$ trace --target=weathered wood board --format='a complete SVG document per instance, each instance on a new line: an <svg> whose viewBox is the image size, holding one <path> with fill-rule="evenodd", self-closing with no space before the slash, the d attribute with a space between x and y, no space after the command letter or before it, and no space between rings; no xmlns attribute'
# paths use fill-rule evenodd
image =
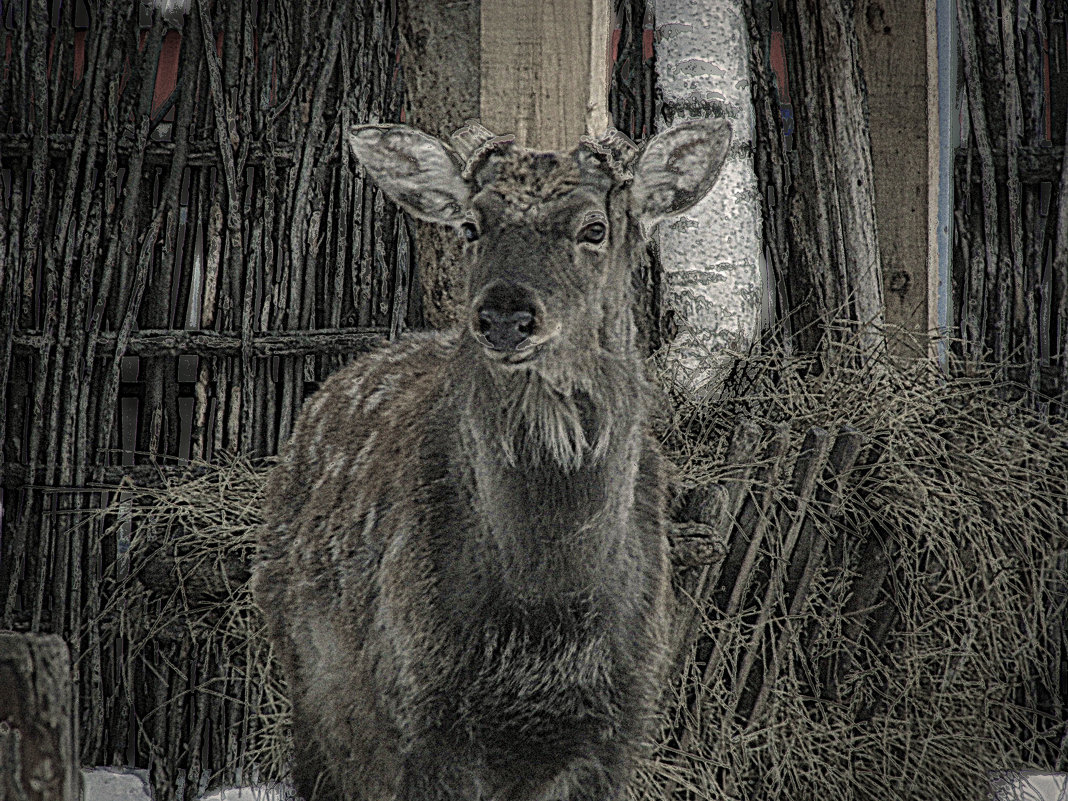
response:
<svg viewBox="0 0 1068 801"><path fill-rule="evenodd" d="M907 0L864 0L856 5L855 20L861 65L867 89L876 216L883 269L886 322L888 326L923 335L928 329L928 133L926 4Z"/></svg>
<svg viewBox="0 0 1068 801"><path fill-rule="evenodd" d="M69 652L64 641L58 636L0 632L0 798L15 801L77 801L79 796L75 760L75 737Z"/></svg>
<svg viewBox="0 0 1068 801"><path fill-rule="evenodd" d="M605 109L607 101L607 56L609 7L606 0L547 0L538 4L522 0L487 0L481 3L480 117L483 125L497 133L514 133L519 144L539 149L556 150L572 147L586 131L587 106L591 103ZM594 61L602 65L593 77L590 66ZM591 39L596 36L597 42L591 52Z"/></svg>

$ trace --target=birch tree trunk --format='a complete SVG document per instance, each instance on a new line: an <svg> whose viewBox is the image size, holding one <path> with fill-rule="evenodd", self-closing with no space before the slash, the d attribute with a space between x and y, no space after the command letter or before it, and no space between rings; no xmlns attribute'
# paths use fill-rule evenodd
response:
<svg viewBox="0 0 1068 801"><path fill-rule="evenodd" d="M664 302L667 332L677 331L668 355L683 384L695 389L717 378L718 370L730 360L726 350L746 349L758 332L763 296L760 260L761 247L759 198L752 160L753 112L749 89L748 40L741 0L656 0L657 74L663 101L662 112L665 127L691 118L725 118L732 121L734 142L715 189L686 214L659 229L659 245L666 287Z"/></svg>

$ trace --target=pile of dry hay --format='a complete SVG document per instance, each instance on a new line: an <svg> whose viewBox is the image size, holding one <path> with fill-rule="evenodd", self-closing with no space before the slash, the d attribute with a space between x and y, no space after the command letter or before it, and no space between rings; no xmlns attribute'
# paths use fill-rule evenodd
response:
<svg viewBox="0 0 1068 801"><path fill-rule="evenodd" d="M752 581L728 615L715 591L701 611L700 637L689 645L666 699L663 737L634 787L634 798L755 799L979 799L987 796L991 772L1008 769L1068 770L1065 606L1068 595L1068 432L1003 399L1006 389L978 375L949 377L923 358L900 366L840 345L819 356L801 359L772 355L742 357L722 391L703 401L676 395L662 438L684 488L715 484L734 474L726 457L729 435L743 416L760 425L765 441L751 453L768 493L767 526ZM127 606L122 633L149 659L153 637L180 628L196 647L220 653L232 686L230 716L241 715L243 744L216 767L211 781L283 778L288 750L284 693L246 584L265 468L236 459L209 466L161 488L132 488L118 524L132 525L131 576L120 589L139 600ZM828 546L803 603L791 609L765 586L781 578L783 522L799 512L788 484L775 477L795 459L805 433L813 426L835 433L850 425L865 438L864 456L835 483L835 503L808 503L806 515ZM885 578L869 609L850 606L873 558L883 561ZM187 697L168 700L183 729L197 725L198 699L211 690L210 676ZM754 713L751 685L734 686L746 656L765 681L762 702ZM171 574L169 595L148 589L131 579L149 570ZM787 439L779 467L761 458L774 437ZM863 632L847 636L853 618L865 620Z"/></svg>

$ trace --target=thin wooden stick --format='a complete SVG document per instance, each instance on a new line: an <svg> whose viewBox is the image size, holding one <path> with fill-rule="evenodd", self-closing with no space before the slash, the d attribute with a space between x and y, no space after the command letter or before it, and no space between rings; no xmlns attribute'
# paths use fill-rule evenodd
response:
<svg viewBox="0 0 1068 801"><path fill-rule="evenodd" d="M830 440L828 432L814 426L807 433L794 468L791 484L795 500L790 505L794 507L789 510L789 527L783 537L781 553L777 554L759 606L760 611L752 629L736 680L734 696L730 705L732 713L738 712L748 685L750 676L760 653L765 629L768 625L774 611L780 607L785 589L785 567L791 558L803 525L807 509L811 501L816 480L826 459Z"/></svg>
<svg viewBox="0 0 1068 801"><path fill-rule="evenodd" d="M36 270L43 238L41 228L46 196L47 132L50 128L46 74L47 45L45 39L47 4L42 0L35 0L28 4L30 40L30 83L33 107L32 122L27 125L33 137L33 150L31 166L33 180L26 223L26 247L23 265L23 298L27 300L35 298ZM11 628L19 588L23 578L24 557L34 506L34 493L27 488L23 504L22 516L16 528L11 555L12 569L3 611L4 628ZM34 419L42 419L48 372L53 348L47 345L39 355L33 380L34 389L32 411ZM45 317L42 328L50 333L54 329L55 287L45 284ZM41 426L33 426L30 430L28 455L31 468L37 465L43 431ZM41 604L35 597L31 629L39 631L41 619ZM49 536L47 519L42 519L40 542L43 549ZM36 597L43 590L43 577L39 566L36 586L30 588Z"/></svg>
<svg viewBox="0 0 1068 801"><path fill-rule="evenodd" d="M827 541L816 534L812 521L806 517L803 526L804 539L799 542L791 568L803 566L795 580L787 579L784 596L790 599L786 619L762 681L761 686L748 717L748 727L757 725L776 682L790 641L798 637L796 621L800 619L817 568L822 560ZM846 473L851 470L860 452L863 442L863 434L847 425L838 434L828 456L822 484L815 490L816 503L829 506L837 500L838 493L830 488Z"/></svg>

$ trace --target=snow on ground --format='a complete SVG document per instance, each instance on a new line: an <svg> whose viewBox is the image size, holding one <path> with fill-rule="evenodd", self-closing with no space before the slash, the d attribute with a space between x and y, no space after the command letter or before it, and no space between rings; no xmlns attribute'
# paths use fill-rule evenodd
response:
<svg viewBox="0 0 1068 801"><path fill-rule="evenodd" d="M83 792L81 801L152 801L147 770L109 767L98 767L81 771ZM288 801L295 796L286 787L246 786L246 787L215 790L201 796L200 801Z"/></svg>
<svg viewBox="0 0 1068 801"><path fill-rule="evenodd" d="M85 769L81 770L83 792L81 801L151 801L148 779L148 771L122 768L98 767L93 769Z"/></svg>
<svg viewBox="0 0 1068 801"><path fill-rule="evenodd" d="M252 787L232 788L214 791L201 797L200 801L286 801L293 796L288 794L284 788L275 787L253 786Z"/></svg>
<svg viewBox="0 0 1068 801"><path fill-rule="evenodd" d="M996 780L994 786L994 801L1068 801L1068 773L1046 774L1033 771L1021 771L1019 772L1008 772Z"/></svg>
<svg viewBox="0 0 1068 801"><path fill-rule="evenodd" d="M144 770L99 767L82 770L83 793L82 801L152 801L148 783L148 772ZM1068 801L1068 774L1045 774L1032 771L1005 772L995 780L993 801ZM200 797L200 801L287 801L294 796L284 787L251 786L216 790Z"/></svg>

